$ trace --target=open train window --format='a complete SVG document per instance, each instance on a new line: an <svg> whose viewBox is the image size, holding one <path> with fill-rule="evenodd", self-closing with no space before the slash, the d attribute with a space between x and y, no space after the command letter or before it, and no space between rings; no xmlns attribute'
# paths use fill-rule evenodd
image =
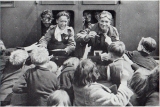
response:
<svg viewBox="0 0 160 107"><path fill-rule="evenodd" d="M105 10L84 10L86 11L83 11L83 28L85 28L93 25L98 22L98 17L99 13L100 13ZM115 20L116 22L115 18L116 20L116 15L115 11L111 10L106 10L107 11L111 13L112 15L112 21L111 25L115 26Z"/></svg>
<svg viewBox="0 0 160 107"><path fill-rule="evenodd" d="M41 35L44 36L50 25L56 25L56 16L59 12L64 11L64 10L53 10L51 11L52 12L52 21L51 21L51 24L49 25L49 26L45 26L44 23L41 21ZM74 28L74 12L72 10L65 10L66 12L68 12L70 16L70 20L68 24L70 26ZM42 19L41 19L42 20Z"/></svg>

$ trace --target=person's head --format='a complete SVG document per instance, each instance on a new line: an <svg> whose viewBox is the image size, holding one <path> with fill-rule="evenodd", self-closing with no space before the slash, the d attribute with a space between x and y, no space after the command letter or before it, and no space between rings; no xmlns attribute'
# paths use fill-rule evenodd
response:
<svg viewBox="0 0 160 107"><path fill-rule="evenodd" d="M47 101L47 106L56 106L54 107L60 106L64 106L62 107L66 106L64 107L69 106L71 106L71 104L69 96L66 91L62 90L57 90L53 92L49 97Z"/></svg>
<svg viewBox="0 0 160 107"><path fill-rule="evenodd" d="M130 86L136 94L140 97L141 97L151 91L156 90L157 90L157 87L159 87L159 69L157 68L153 69L155 70L149 71L147 69L143 69L141 68L137 70L133 75L130 82Z"/></svg>
<svg viewBox="0 0 160 107"><path fill-rule="evenodd" d="M114 59L122 57L125 51L125 44L121 41L115 41L117 42L112 42L108 47L108 53L110 57Z"/></svg>
<svg viewBox="0 0 160 107"><path fill-rule="evenodd" d="M84 12L84 14L83 15L86 22L90 22L92 17L91 13L89 12Z"/></svg>
<svg viewBox="0 0 160 107"><path fill-rule="evenodd" d="M28 53L24 50L19 49L17 50L16 50L10 53L12 54L9 56L9 60L12 65L20 65L24 64L28 57L29 57Z"/></svg>
<svg viewBox="0 0 160 107"><path fill-rule="evenodd" d="M53 16L52 12L49 10L45 10L41 13L40 17L41 15L41 20L44 25L49 24L51 24L52 20L54 19Z"/></svg>
<svg viewBox="0 0 160 107"><path fill-rule="evenodd" d="M74 84L77 86L83 86L88 85L95 82L98 78L100 75L96 66L90 59L82 59L80 62L80 63L77 68L74 74Z"/></svg>
<svg viewBox="0 0 160 107"><path fill-rule="evenodd" d="M5 49L6 51L6 48L2 40L0 40L0 55L2 55L4 51Z"/></svg>
<svg viewBox="0 0 160 107"><path fill-rule="evenodd" d="M42 47L38 47L34 49L33 49L30 55L31 61L33 64L38 65L42 65L48 63L50 59L49 54L46 48Z"/></svg>
<svg viewBox="0 0 160 107"><path fill-rule="evenodd" d="M57 72L58 68L57 64L55 62L51 61L50 60L47 64L47 68L53 73Z"/></svg>
<svg viewBox="0 0 160 107"><path fill-rule="evenodd" d="M72 57L70 58L65 61L64 61L63 65L64 67L67 66L72 66L76 69L79 64L79 59L76 57Z"/></svg>
<svg viewBox="0 0 160 107"><path fill-rule="evenodd" d="M111 24L112 20L112 14L110 12L106 11L102 11L99 15L99 19L98 20L99 26L102 30L106 31Z"/></svg>
<svg viewBox="0 0 160 107"><path fill-rule="evenodd" d="M145 37L147 38L142 38L139 43L138 46L137 50L140 51L141 51L145 52L149 54L156 49L157 44L155 40L154 39L150 37Z"/></svg>
<svg viewBox="0 0 160 107"><path fill-rule="evenodd" d="M2 40L0 40L0 50L5 50L6 48Z"/></svg>
<svg viewBox="0 0 160 107"><path fill-rule="evenodd" d="M99 20L100 11L99 13L97 10L97 13L96 11L94 15L97 20Z"/></svg>
<svg viewBox="0 0 160 107"><path fill-rule="evenodd" d="M70 16L68 12L64 11L62 11L58 13L56 17L56 22L58 26L61 30L64 30L68 24L70 20Z"/></svg>

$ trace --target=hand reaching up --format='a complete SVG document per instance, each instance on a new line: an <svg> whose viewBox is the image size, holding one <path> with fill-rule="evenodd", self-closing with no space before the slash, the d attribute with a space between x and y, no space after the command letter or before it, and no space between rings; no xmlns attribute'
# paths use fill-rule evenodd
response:
<svg viewBox="0 0 160 107"><path fill-rule="evenodd" d="M109 46L112 42L111 38L107 35L105 35L105 42L109 44Z"/></svg>
<svg viewBox="0 0 160 107"><path fill-rule="evenodd" d="M23 48L27 51L30 51L38 47L41 47L41 44L38 44L37 42L29 46Z"/></svg>
<svg viewBox="0 0 160 107"><path fill-rule="evenodd" d="M88 44L86 44L85 51L82 59L86 59L88 55L88 54L91 50L91 46L88 46Z"/></svg>
<svg viewBox="0 0 160 107"><path fill-rule="evenodd" d="M103 53L99 56L101 56L101 60L104 61L104 60L107 61L112 58L110 56L110 55L106 53Z"/></svg>

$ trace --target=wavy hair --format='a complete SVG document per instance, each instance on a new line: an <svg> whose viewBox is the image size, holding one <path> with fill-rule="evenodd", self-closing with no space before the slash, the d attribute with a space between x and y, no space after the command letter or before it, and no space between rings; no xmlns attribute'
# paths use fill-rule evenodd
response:
<svg viewBox="0 0 160 107"><path fill-rule="evenodd" d="M77 68L74 74L74 81L73 83L77 86L82 86L89 85L89 84L94 82L98 79L99 75L100 75L96 66L90 59L84 59L80 61L80 63Z"/></svg>
<svg viewBox="0 0 160 107"><path fill-rule="evenodd" d="M20 65L24 63L28 57L29 56L27 52L24 50L19 49L17 50L16 50L12 52L11 53L10 57L9 58L10 63L11 61L11 64L16 65Z"/></svg>
<svg viewBox="0 0 160 107"><path fill-rule="evenodd" d="M130 82L130 86L139 97L141 97L145 95L149 92L153 90L155 90L159 89L159 69L156 67L154 70L150 71L149 71L145 69L138 69L134 74L132 77L131 81Z"/></svg>
<svg viewBox="0 0 160 107"><path fill-rule="evenodd" d="M47 106L64 106L62 107L66 106L65 107L71 106L71 104L69 96L66 91L62 90L57 90L53 92L49 97L47 101Z"/></svg>
<svg viewBox="0 0 160 107"><path fill-rule="evenodd" d="M31 61L33 64L37 65L41 65L46 63L49 62L50 58L49 59L49 54L47 49L43 47L40 47L33 49L30 55Z"/></svg>

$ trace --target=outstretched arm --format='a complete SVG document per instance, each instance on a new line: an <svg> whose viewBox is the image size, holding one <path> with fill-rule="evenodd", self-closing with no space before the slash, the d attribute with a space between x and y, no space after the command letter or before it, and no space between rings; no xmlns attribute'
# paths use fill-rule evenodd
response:
<svg viewBox="0 0 160 107"><path fill-rule="evenodd" d="M54 27L56 26L50 26L50 27L47 31L44 37L43 35L40 40L39 39L39 43L44 47L47 47L47 45L51 38L51 36L54 32Z"/></svg>

